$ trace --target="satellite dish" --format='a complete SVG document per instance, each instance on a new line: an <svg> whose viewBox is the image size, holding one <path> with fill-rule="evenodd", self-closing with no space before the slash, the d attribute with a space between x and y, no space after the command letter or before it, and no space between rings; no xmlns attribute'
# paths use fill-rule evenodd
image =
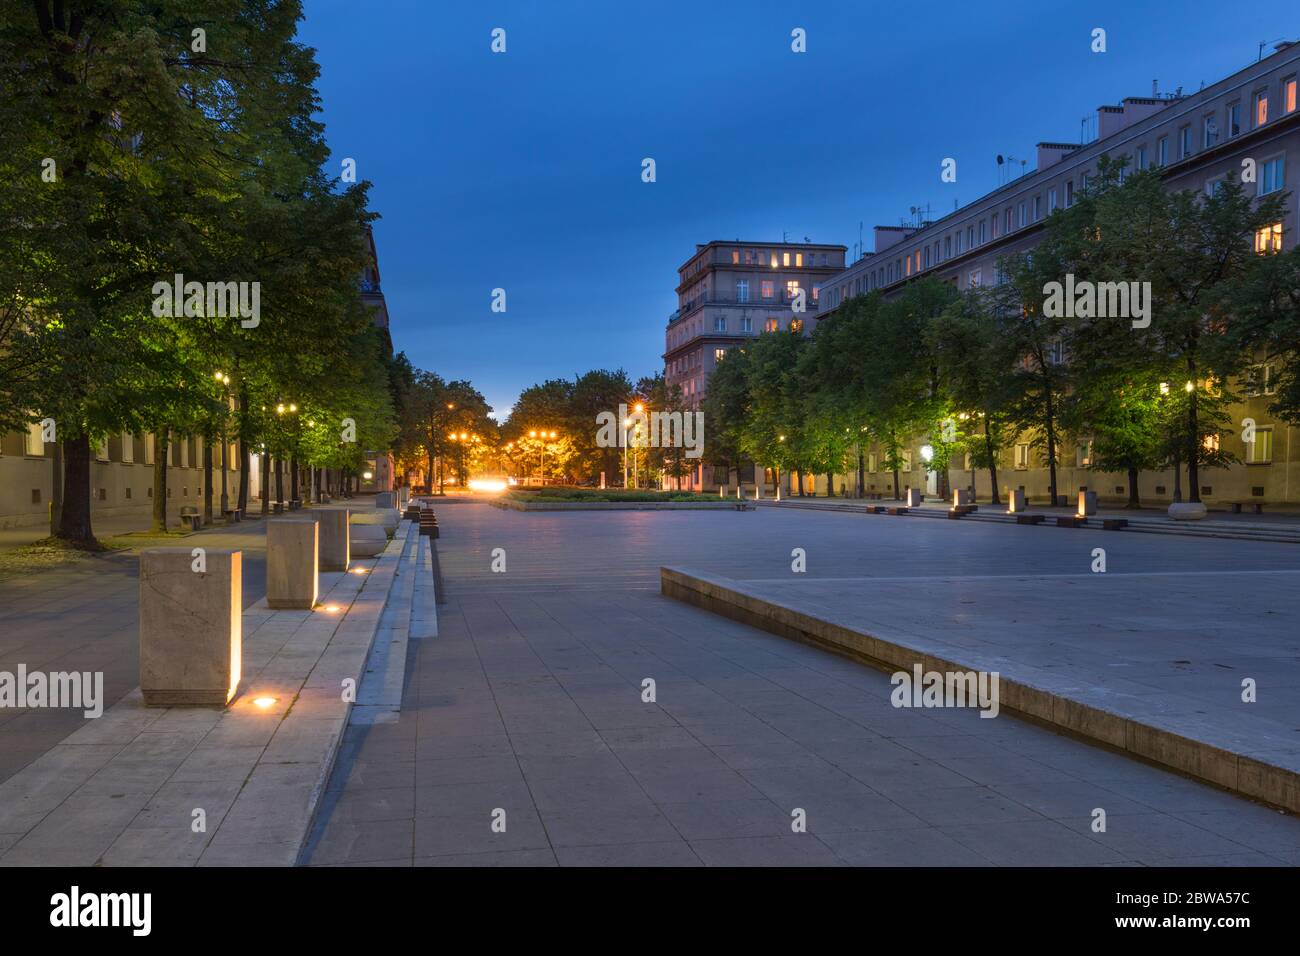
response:
<svg viewBox="0 0 1300 956"><path fill-rule="evenodd" d="M1002 154L997 154L996 161L998 165L1003 165L1004 161L1004 158Z"/></svg>

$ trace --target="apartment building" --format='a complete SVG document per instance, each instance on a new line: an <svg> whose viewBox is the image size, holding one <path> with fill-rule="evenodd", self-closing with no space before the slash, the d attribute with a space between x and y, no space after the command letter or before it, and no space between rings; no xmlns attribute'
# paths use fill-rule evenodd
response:
<svg viewBox="0 0 1300 956"><path fill-rule="evenodd" d="M962 289L999 282L998 259L1033 247L1042 235L1046 218L1054 209L1070 206L1094 173L1101 155L1127 158L1129 170L1159 169L1170 190L1211 190L1232 172L1240 179L1243 159L1255 160L1257 195L1290 190L1286 216L1254 237L1257 252L1288 249L1298 244L1297 199L1300 194L1300 111L1297 99L1300 43L1283 43L1270 55L1195 93L1130 98L1097 108L1097 139L1084 145L1042 141L1037 146L1037 168L947 216L915 226L880 226L875 228L875 248L822 286L820 319L825 320L851 297L877 291L890 297L913 279L933 275ZM1300 448L1292 449L1292 428L1268 414L1271 369L1262 368L1263 385L1233 412L1235 420L1250 416L1260 425L1250 446L1235 436L1223 436L1223 444L1246 464L1202 471L1201 497L1209 504L1233 501L1300 502ZM1122 499L1127 493L1125 477L1089 471L1089 443L1086 437L1059 452L1059 492L1086 486L1103 498ZM1001 490L1017 486L1040 498L1048 493L1048 472L1038 452L1022 437L999 467ZM1144 501L1169 501L1175 484L1172 471L1142 474L1139 488ZM924 437L914 442L911 470L903 483L935 491L936 475L926 472L919 453ZM955 488L974 484L979 495L989 494L987 472L954 469L949 479ZM892 487L892 477L869 467L867 491Z"/></svg>
<svg viewBox="0 0 1300 956"><path fill-rule="evenodd" d="M791 329L810 333L819 312L824 282L844 271L846 246L810 243L715 241L696 245L695 253L678 268L677 294L680 307L668 317L663 357L667 384L680 386L686 408L698 408L711 375L728 350L764 332ZM710 464L703 464L681 482L683 488L712 489L728 482L726 474L714 475ZM706 433L704 458L707 462L708 442Z"/></svg>

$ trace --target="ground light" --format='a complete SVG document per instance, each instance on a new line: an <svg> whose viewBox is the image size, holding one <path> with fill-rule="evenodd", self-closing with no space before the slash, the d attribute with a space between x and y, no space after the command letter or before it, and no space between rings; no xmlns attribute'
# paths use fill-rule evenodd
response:
<svg viewBox="0 0 1300 956"><path fill-rule="evenodd" d="M277 698L268 696L261 696L263 697L258 697L253 700L254 705L261 709L268 709L274 705L277 701Z"/></svg>
<svg viewBox="0 0 1300 956"><path fill-rule="evenodd" d="M490 493L500 493L506 490L508 486L506 480L496 479L479 478L477 479L470 479L467 483L468 488L472 491Z"/></svg>

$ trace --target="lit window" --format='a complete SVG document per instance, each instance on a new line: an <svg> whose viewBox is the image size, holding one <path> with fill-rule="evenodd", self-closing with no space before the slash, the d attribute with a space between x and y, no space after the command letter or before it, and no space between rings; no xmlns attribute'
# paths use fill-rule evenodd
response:
<svg viewBox="0 0 1300 956"><path fill-rule="evenodd" d="M1029 456L1030 446L1026 443L1019 443L1015 445L1014 458L1014 467L1018 470L1026 470L1029 466Z"/></svg>
<svg viewBox="0 0 1300 956"><path fill-rule="evenodd" d="M1254 122L1256 127L1264 125L1268 120L1268 95L1267 91L1261 91L1255 95Z"/></svg>
<svg viewBox="0 0 1300 956"><path fill-rule="evenodd" d="M905 275L910 276L912 271L912 259L910 255L906 258L906 268Z"/></svg>
<svg viewBox="0 0 1300 956"><path fill-rule="evenodd" d="M1092 443L1090 439L1085 439L1078 444L1076 454L1077 467L1086 468L1091 466L1092 462Z"/></svg>
<svg viewBox="0 0 1300 956"><path fill-rule="evenodd" d="M770 317L766 320L765 327L765 332L774 332L778 330L779 326L778 318Z"/></svg>
<svg viewBox="0 0 1300 956"><path fill-rule="evenodd" d="M770 280L763 280L761 284L761 294L763 299L772 299L774 295L774 282Z"/></svg>
<svg viewBox="0 0 1300 956"><path fill-rule="evenodd" d="M714 352L715 360L715 364L721 362L724 358L727 350L724 348L716 348Z"/></svg>
<svg viewBox="0 0 1300 956"><path fill-rule="evenodd" d="M782 265L787 267L790 266L790 261L791 257L789 252L784 252L782 255Z"/></svg>
<svg viewBox="0 0 1300 956"><path fill-rule="evenodd" d="M803 254L800 252L795 254L795 263L796 267L802 267L804 263L803 262Z"/></svg>
<svg viewBox="0 0 1300 956"><path fill-rule="evenodd" d="M811 290L812 302L819 302L820 285L814 285Z"/></svg>
<svg viewBox="0 0 1300 956"><path fill-rule="evenodd" d="M1277 384L1274 376L1272 364L1261 364L1250 367L1247 371L1245 392L1247 396L1256 397L1263 395L1274 395L1277 390Z"/></svg>
<svg viewBox="0 0 1300 956"><path fill-rule="evenodd" d="M1284 157L1280 156L1262 164L1259 181L1259 195L1264 195L1281 190L1284 185Z"/></svg>
<svg viewBox="0 0 1300 956"><path fill-rule="evenodd" d="M740 264L740 255L739 250L732 250L732 264Z"/></svg>
<svg viewBox="0 0 1300 956"><path fill-rule="evenodd" d="M1282 86L1282 95L1284 111L1288 113L1294 112L1297 108L1297 78L1294 76L1284 80Z"/></svg>
<svg viewBox="0 0 1300 956"><path fill-rule="evenodd" d="M777 255L774 250L770 255L770 264L771 268L778 268L778 259Z"/></svg>
<svg viewBox="0 0 1300 956"><path fill-rule="evenodd" d="M1255 235L1255 250L1258 254L1281 252L1283 238L1282 223L1278 222L1258 230Z"/></svg>
<svg viewBox="0 0 1300 956"><path fill-rule="evenodd" d="M1202 442L1203 449L1210 454L1216 454L1220 451L1221 445L1221 440L1218 434L1206 435Z"/></svg>
<svg viewBox="0 0 1300 956"><path fill-rule="evenodd" d="M789 330L793 333L798 334L802 332L803 328L803 319L791 319Z"/></svg>
<svg viewBox="0 0 1300 956"><path fill-rule="evenodd" d="M29 423L26 436L25 449L25 454L31 456L44 456L44 447L41 424L37 422L35 423Z"/></svg>
<svg viewBox="0 0 1300 956"><path fill-rule="evenodd" d="M1246 447L1246 463L1268 463L1272 461L1272 452L1273 436L1271 427L1256 427L1254 434L1254 441L1245 443Z"/></svg>
<svg viewBox="0 0 1300 956"><path fill-rule="evenodd" d="M800 285L798 280L788 280L786 283L786 295L788 299L793 300L797 296L800 289Z"/></svg>

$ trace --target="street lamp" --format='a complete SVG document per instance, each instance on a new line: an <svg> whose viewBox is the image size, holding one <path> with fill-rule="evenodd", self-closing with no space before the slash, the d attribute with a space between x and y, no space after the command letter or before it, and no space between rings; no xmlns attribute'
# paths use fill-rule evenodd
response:
<svg viewBox="0 0 1300 956"><path fill-rule="evenodd" d="M229 511L228 490L229 447L226 439L225 422L226 413L229 407L228 387L230 383L230 377L222 371L215 371L214 378L220 383L224 405L220 427L220 434L222 447L221 464L221 484L220 507L223 520L225 520ZM209 503L208 508L210 512L210 491L205 499Z"/></svg>

